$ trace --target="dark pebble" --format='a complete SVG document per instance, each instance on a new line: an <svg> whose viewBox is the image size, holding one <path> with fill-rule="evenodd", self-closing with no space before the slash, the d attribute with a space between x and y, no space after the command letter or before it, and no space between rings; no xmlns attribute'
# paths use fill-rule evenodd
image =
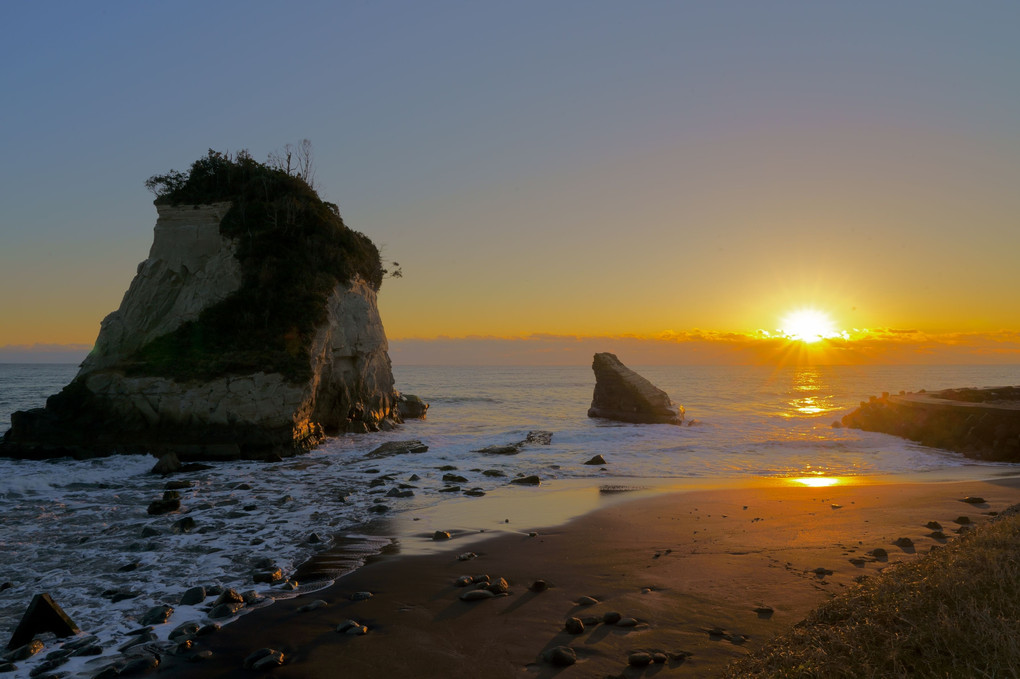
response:
<svg viewBox="0 0 1020 679"><path fill-rule="evenodd" d="M575 664L577 659L575 651L571 647L565 646L555 646L548 653L548 661L555 666L564 667Z"/></svg>
<svg viewBox="0 0 1020 679"><path fill-rule="evenodd" d="M575 635L584 633L585 628L583 622L579 619L575 617L571 617L566 620L564 629L567 633Z"/></svg>

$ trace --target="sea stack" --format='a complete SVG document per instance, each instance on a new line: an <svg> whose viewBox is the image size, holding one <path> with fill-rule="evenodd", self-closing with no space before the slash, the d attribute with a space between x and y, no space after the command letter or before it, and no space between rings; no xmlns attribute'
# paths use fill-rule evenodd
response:
<svg viewBox="0 0 1020 679"><path fill-rule="evenodd" d="M612 353L596 353L592 365L596 380L592 403L587 416L634 423L660 423L680 425L684 419L684 406L673 403L667 394L643 377L628 368Z"/></svg>
<svg viewBox="0 0 1020 679"><path fill-rule="evenodd" d="M211 151L186 173L173 171L145 182L156 194L157 219L149 257L141 264L119 308L104 319L95 345L74 380L42 408L12 414L12 426L0 444L0 456L37 458L69 456L84 458L115 453L176 454L181 460L259 458L293 455L314 445L326 434L385 430L401 420L386 339L375 299L385 273L376 247L367 237L346 227L335 205L323 202L302 176L256 162L245 152L232 156Z"/></svg>

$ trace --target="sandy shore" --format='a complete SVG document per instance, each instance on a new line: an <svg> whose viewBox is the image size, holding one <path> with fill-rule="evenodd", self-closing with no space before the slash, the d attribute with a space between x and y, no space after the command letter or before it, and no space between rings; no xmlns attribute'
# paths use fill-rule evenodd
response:
<svg viewBox="0 0 1020 679"><path fill-rule="evenodd" d="M590 487L581 508L602 507L553 528L541 521L542 501L537 488L531 503L519 494L511 505L494 501L461 521L478 526L518 507L510 525L521 532L499 533L481 541L476 530L459 532L437 552L385 556L340 579L328 589L253 611L212 636L200 638L198 648L213 650L212 658L194 664L166 657L160 674L187 677L239 677L253 674L241 666L246 655L264 646L284 651L288 663L272 671L278 677L494 677L717 676L729 662L797 623L811 609L861 577L924 553L940 542L924 524L937 520L952 540L964 515L977 524L1020 499L1020 478L1006 478L985 482L805 486L796 483L647 495L627 501L631 493L601 493ZM454 585L457 576L481 574L508 579L511 595L469 603L458 599L465 590ZM436 529L455 529L448 514L419 517L418 538L401 540L408 552L427 552L440 546L424 538ZM611 610L639 621L634 627L590 623L580 635L563 631L566 618L600 616ZM672 654L668 663L639 669L626 665L629 653L656 649ZM549 649L560 645L573 647L578 663L563 669L544 660ZM350 618L370 628L363 637L336 633L336 625ZM305 613L296 609L318 598L330 605ZM528 587L539 578L550 585L545 592L531 592ZM887 559L875 559L867 553L880 546L889 552ZM960 502L966 496L982 496L987 502L976 505ZM350 601L351 594L372 591L370 600ZM582 607L575 602L588 595L600 602ZM457 555L474 551L478 557L462 563ZM911 538L914 546L895 546L900 537Z"/></svg>

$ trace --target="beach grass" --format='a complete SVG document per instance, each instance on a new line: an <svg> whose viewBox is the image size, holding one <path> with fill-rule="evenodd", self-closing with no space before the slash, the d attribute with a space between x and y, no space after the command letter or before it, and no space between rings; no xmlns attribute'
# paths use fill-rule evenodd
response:
<svg viewBox="0 0 1020 679"><path fill-rule="evenodd" d="M911 562L896 564L818 607L803 622L728 668L727 677L821 678L850 677L1015 677L1020 675L1020 518L1014 506L994 520Z"/></svg>

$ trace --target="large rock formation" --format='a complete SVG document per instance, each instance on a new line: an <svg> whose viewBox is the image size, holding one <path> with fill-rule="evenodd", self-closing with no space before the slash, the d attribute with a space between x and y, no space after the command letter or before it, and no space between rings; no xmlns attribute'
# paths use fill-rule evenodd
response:
<svg viewBox="0 0 1020 679"><path fill-rule="evenodd" d="M673 403L667 394L643 377L623 365L615 355L610 353L596 353L592 365L596 379L592 403L587 416L636 423L650 423L683 424L684 412L683 406Z"/></svg>
<svg viewBox="0 0 1020 679"><path fill-rule="evenodd" d="M999 387L982 389L951 389L935 392L904 393L871 398L840 420L843 426L891 434L919 442L924 445L955 451L972 458L1007 461L1020 461L1020 387Z"/></svg>
<svg viewBox="0 0 1020 679"><path fill-rule="evenodd" d="M104 320L95 346L71 385L48 399L46 408L16 413L0 447L0 455L23 457L92 456L113 453L176 453L181 460L267 457L292 454L315 444L326 433L375 431L401 421L386 340L375 299L383 272L375 245L343 224L335 207L323 202L303 181L240 156L233 158L211 153L192 167L191 175L156 198L157 214L153 245L119 307Z"/></svg>

